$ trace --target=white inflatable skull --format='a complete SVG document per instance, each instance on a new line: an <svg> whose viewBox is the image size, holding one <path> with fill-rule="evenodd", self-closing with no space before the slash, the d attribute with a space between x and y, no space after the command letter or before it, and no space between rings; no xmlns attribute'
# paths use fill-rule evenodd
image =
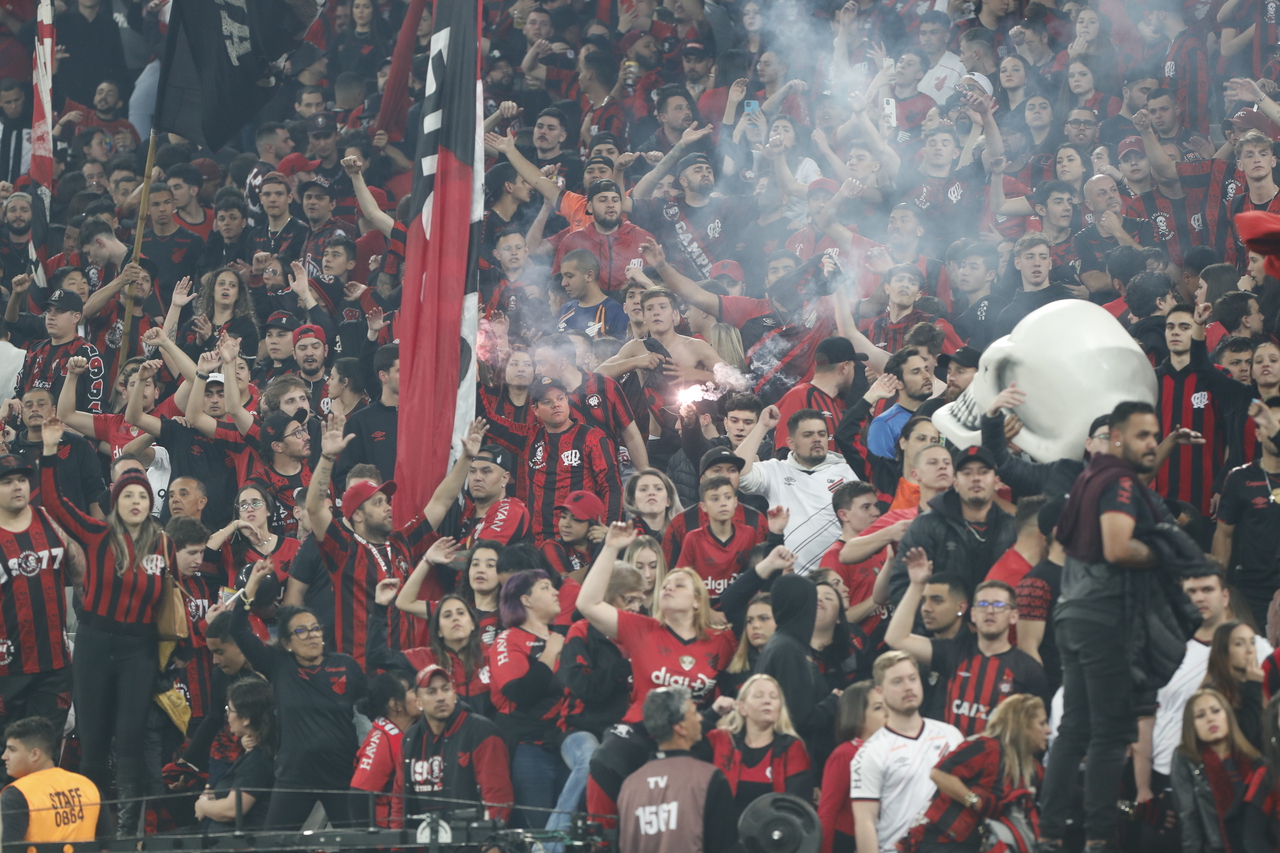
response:
<svg viewBox="0 0 1280 853"><path fill-rule="evenodd" d="M941 408L932 418L940 433L960 449L981 444L980 418L1000 391L1014 383L1028 395L1025 403L1015 412L1024 424L1014 442L1040 463L1065 458L1080 459L1091 422L1124 401L1156 402L1157 384L1153 368L1141 348L1113 316L1099 306L1081 299L1058 300L1029 314L1008 335L997 340L982 354L978 371L968 389L956 401Z"/></svg>

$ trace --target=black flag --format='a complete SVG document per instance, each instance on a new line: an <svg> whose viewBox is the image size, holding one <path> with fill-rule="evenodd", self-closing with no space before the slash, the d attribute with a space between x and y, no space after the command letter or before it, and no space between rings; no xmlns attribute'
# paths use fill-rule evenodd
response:
<svg viewBox="0 0 1280 853"><path fill-rule="evenodd" d="M216 151L237 134L272 97L281 75L285 57L301 43L301 38L318 15L319 6L305 0L173 0L154 123L158 132L172 132Z"/></svg>

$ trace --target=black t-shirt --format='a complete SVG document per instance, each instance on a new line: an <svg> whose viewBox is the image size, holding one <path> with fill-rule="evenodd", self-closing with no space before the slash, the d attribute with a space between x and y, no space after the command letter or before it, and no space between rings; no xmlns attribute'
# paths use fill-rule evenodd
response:
<svg viewBox="0 0 1280 853"><path fill-rule="evenodd" d="M208 501L205 511L206 521L216 530L231 522L232 502L237 488L235 460L224 443L207 437L196 429L182 425L169 418L161 418L161 433L157 443L169 451L172 467L171 481L183 477L192 477L203 483ZM170 515L167 503L162 511L161 521L166 524Z"/></svg>
<svg viewBox="0 0 1280 853"><path fill-rule="evenodd" d="M546 159L537 158L532 161L540 169L550 165L557 166L558 177L564 178L564 188L574 193L582 193L584 165L581 159L570 151L564 150L554 158Z"/></svg>
<svg viewBox="0 0 1280 853"><path fill-rule="evenodd" d="M1277 550L1280 545L1280 484L1280 475L1267 475L1256 462L1236 468L1227 475L1223 486L1219 508L1219 521L1234 526L1230 564L1233 582L1242 588L1257 589L1272 591L1280 585L1280 573L1276 566Z"/></svg>
<svg viewBox="0 0 1280 853"><path fill-rule="evenodd" d="M325 630L326 649L335 649L333 632L334 612L334 592L331 577L322 562L317 542L313 536L308 536L303 541L290 566L290 578L308 585L303 601L304 606L313 612Z"/></svg>
<svg viewBox="0 0 1280 853"><path fill-rule="evenodd" d="M1100 142L1111 147L1113 157L1120 142L1127 137L1140 135L1130 118L1118 114L1102 121L1099 126L1098 137Z"/></svg>
<svg viewBox="0 0 1280 853"><path fill-rule="evenodd" d="M274 767L273 760L264 748L256 748L241 754L214 787L215 799L222 799L230 795L232 789L237 787L251 794L255 799L253 806L243 812L243 825L247 828L259 828L264 827L274 781ZM206 831L219 832L228 830L230 825L205 818L201 825Z"/></svg>
<svg viewBox="0 0 1280 853"><path fill-rule="evenodd" d="M1078 261L1078 272L1095 271L1106 272L1105 254L1120 245L1115 238L1102 235L1096 223L1090 225L1079 232L1073 237L1074 247ZM1149 220L1123 217L1123 230L1141 247L1154 247L1158 245L1155 238L1154 226Z"/></svg>
<svg viewBox="0 0 1280 853"><path fill-rule="evenodd" d="M953 322L953 326L958 336L968 344L981 350L986 348L996 337L995 331L997 318L1007 305L1006 301L994 296L990 295L979 300L964 310Z"/></svg>

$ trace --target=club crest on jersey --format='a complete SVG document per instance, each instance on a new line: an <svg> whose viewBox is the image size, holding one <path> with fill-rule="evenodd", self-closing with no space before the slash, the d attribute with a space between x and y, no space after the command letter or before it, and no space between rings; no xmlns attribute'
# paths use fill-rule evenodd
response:
<svg viewBox="0 0 1280 853"><path fill-rule="evenodd" d="M722 229L722 224L720 220L716 219L707 226L707 231L708 237L714 240L720 236Z"/></svg>
<svg viewBox="0 0 1280 853"><path fill-rule="evenodd" d="M685 671L690 671L696 663L694 657L687 655L679 657L679 663Z"/></svg>
<svg viewBox="0 0 1280 853"><path fill-rule="evenodd" d="M1267 23L1272 24L1276 22L1277 1L1272 0L1266 4L1265 19Z"/></svg>
<svg viewBox="0 0 1280 853"><path fill-rule="evenodd" d="M598 394L591 394L585 399L588 405L593 408L600 408L602 400Z"/></svg>
<svg viewBox="0 0 1280 853"><path fill-rule="evenodd" d="M16 574L25 577L34 577L41 569L43 562L38 554L33 551L24 551L18 557L10 559L8 568L11 574Z"/></svg>
<svg viewBox="0 0 1280 853"><path fill-rule="evenodd" d="M152 554L143 558L141 562L142 567L147 574L154 575L160 574L165 569L165 559L162 555Z"/></svg>
<svg viewBox="0 0 1280 853"><path fill-rule="evenodd" d="M957 182L949 188L947 192L948 197L952 203L958 203L963 195L963 186Z"/></svg>
<svg viewBox="0 0 1280 853"><path fill-rule="evenodd" d="M577 466L581 464L581 452L575 449L571 449L561 453L560 457L562 465L569 466Z"/></svg>
<svg viewBox="0 0 1280 853"><path fill-rule="evenodd" d="M827 487L830 492L833 492L841 486L845 482L843 477L831 479L827 479Z"/></svg>
<svg viewBox="0 0 1280 853"><path fill-rule="evenodd" d="M1194 409L1203 409L1207 407L1209 399L1208 392L1204 391L1196 392L1191 395L1191 402Z"/></svg>
<svg viewBox="0 0 1280 853"><path fill-rule="evenodd" d="M13 659L14 649L13 643L7 639L0 639L0 665L9 665Z"/></svg>
<svg viewBox="0 0 1280 853"><path fill-rule="evenodd" d="M1195 213L1190 219L1190 224L1193 230L1198 232L1203 230L1203 216L1199 213Z"/></svg>
<svg viewBox="0 0 1280 853"><path fill-rule="evenodd" d="M679 207L673 202L667 202L663 208L663 215L667 220L672 221L676 220L679 216Z"/></svg>
<svg viewBox="0 0 1280 853"><path fill-rule="evenodd" d="M1164 73L1164 77L1175 77L1176 65L1172 59L1165 62Z"/></svg>

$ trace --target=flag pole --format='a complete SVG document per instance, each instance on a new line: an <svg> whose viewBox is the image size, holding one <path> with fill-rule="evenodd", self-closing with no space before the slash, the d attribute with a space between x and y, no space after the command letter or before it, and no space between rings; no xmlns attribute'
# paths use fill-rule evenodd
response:
<svg viewBox="0 0 1280 853"><path fill-rule="evenodd" d="M136 263L141 256L143 237L148 214L149 200L157 143L157 130L153 127L150 132L148 149L131 258ZM128 359L132 344L132 316L135 287L131 285L125 289L125 299L122 341L112 385L113 389L121 374ZM153 289L160 287L158 282L152 282Z"/></svg>

